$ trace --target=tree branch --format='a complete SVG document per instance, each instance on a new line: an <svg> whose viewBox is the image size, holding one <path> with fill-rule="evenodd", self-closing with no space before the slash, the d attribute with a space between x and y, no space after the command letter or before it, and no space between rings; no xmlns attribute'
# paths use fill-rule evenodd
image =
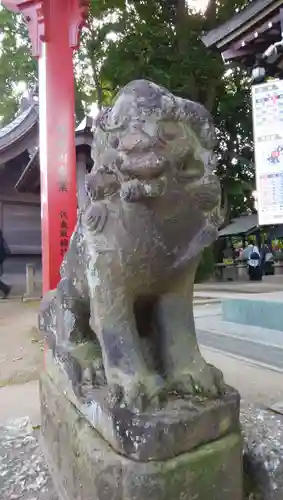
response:
<svg viewBox="0 0 283 500"><path fill-rule="evenodd" d="M217 0L209 0L209 2L205 11L205 17L207 20L209 25L214 26L216 22L217 18Z"/></svg>

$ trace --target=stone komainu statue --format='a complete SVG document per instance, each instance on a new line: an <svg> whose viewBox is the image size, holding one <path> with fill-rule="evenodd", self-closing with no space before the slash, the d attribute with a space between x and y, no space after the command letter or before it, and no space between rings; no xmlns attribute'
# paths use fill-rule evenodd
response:
<svg viewBox="0 0 283 500"><path fill-rule="evenodd" d="M220 191L218 181L214 174L215 162L215 131L210 114L202 105L176 97L164 88L148 81L133 81L120 91L112 107L101 112L97 119L93 145L94 165L86 180L89 202L80 215L61 269L61 280L56 290L49 293L42 301L39 324L55 357L64 367L80 396L87 385L108 387L112 404L125 406L133 410L143 410L171 392L183 395L199 393L208 396L216 396L223 387L222 375L217 369L205 362L198 348L193 317L193 292L194 278L202 250L216 239L220 221L219 212ZM89 357L76 354L86 346Z"/></svg>

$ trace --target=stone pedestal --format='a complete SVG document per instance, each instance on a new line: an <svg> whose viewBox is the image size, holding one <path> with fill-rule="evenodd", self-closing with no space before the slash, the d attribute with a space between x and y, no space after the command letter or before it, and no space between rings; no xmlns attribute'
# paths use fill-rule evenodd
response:
<svg viewBox="0 0 283 500"><path fill-rule="evenodd" d="M247 264L245 263L238 263L236 266L237 272L237 276L238 280L242 280L243 281L248 279L247 266Z"/></svg>
<svg viewBox="0 0 283 500"><path fill-rule="evenodd" d="M242 500L242 440L239 430L224 432L230 425L229 418L222 421L223 435L219 439L164 460L134 460L115 451L98 433L77 408L61 391L49 375L45 373L41 379L41 401L43 446L56 488L62 500L145 500L208 500ZM187 440L189 449L192 435L187 428ZM160 428L160 442L164 434ZM176 428L179 420L176 415ZM125 437L128 429L124 429Z"/></svg>
<svg viewBox="0 0 283 500"><path fill-rule="evenodd" d="M210 114L199 104L179 98L151 81L132 81L120 91L112 106L97 117L92 150L95 167L86 178L88 203L81 211L61 268L61 278L56 290L48 293L40 306L39 327L51 352L46 353L46 373L42 379L41 396L43 422L42 431L46 454L62 499L83 500L242 500L242 459L238 393L225 385L220 371L204 361L198 348L193 315L193 292L195 276L202 251L216 240L221 221L219 207L221 192L214 165L215 131ZM62 228L66 229L65 211L61 214ZM67 216L67 230L71 229L73 219ZM232 264L233 278L237 269Z"/></svg>
<svg viewBox="0 0 283 500"><path fill-rule="evenodd" d="M27 298L34 298L35 296L35 265L31 263L30 263L26 265L26 292L24 297Z"/></svg>
<svg viewBox="0 0 283 500"><path fill-rule="evenodd" d="M274 274L277 275L283 275L283 261L275 261L274 264Z"/></svg>
<svg viewBox="0 0 283 500"><path fill-rule="evenodd" d="M223 279L223 281L233 281L237 280L237 269L235 265L233 264L229 264L231 265L226 265L223 269L222 273Z"/></svg>

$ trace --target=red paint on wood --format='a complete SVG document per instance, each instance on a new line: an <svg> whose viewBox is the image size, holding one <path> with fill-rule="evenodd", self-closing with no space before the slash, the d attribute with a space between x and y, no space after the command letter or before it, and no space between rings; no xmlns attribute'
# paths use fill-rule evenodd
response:
<svg viewBox="0 0 283 500"><path fill-rule="evenodd" d="M72 55L73 48L78 46L80 29L87 16L88 8L88 0L3 0L2 5L15 12L21 12L26 18L32 43L34 55L40 56L39 65L40 93L40 155L41 177L41 202L43 285L43 293L55 288L58 282L60 266L77 218L75 131L74 90L74 81Z"/></svg>
<svg viewBox="0 0 283 500"><path fill-rule="evenodd" d="M32 52L35 57L40 56L41 47L41 43L47 40L46 10L48 9L47 1L41 0L2 0L2 4L9 10L14 12L23 13L26 20L30 38L32 43Z"/></svg>
<svg viewBox="0 0 283 500"><path fill-rule="evenodd" d="M79 47L79 40L81 29L83 25L86 21L88 15L89 5L89 0L69 0L69 16L70 21L69 26L69 40L70 46L76 49Z"/></svg>

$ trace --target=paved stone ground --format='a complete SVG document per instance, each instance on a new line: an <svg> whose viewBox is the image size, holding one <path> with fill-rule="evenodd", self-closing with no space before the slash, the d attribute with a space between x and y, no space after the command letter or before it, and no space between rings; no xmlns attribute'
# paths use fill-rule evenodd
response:
<svg viewBox="0 0 283 500"><path fill-rule="evenodd" d="M37 380L42 364L42 352L43 346L36 328L36 312L38 307L38 303L24 303L19 300L14 299L5 301L1 299L0 304L0 388L12 384L20 384L33 380Z"/></svg>
<svg viewBox="0 0 283 500"><path fill-rule="evenodd" d="M211 292L226 292L234 294L243 293L267 293L275 291L283 291L283 276L264 276L262 282L238 281L225 281L220 282L212 281L199 284L195 284L195 293L201 292L205 292L208 294Z"/></svg>
<svg viewBox="0 0 283 500"><path fill-rule="evenodd" d="M244 467L245 489L246 495L249 500L282 500L283 496L283 435L282 431L283 419L281 415L254 407L249 405L241 409L241 421L244 437Z"/></svg>
<svg viewBox="0 0 283 500"><path fill-rule="evenodd" d="M249 364L254 364L263 367L273 369L279 372L283 373L283 335L282 331L274 330L252 326L248 326L225 321L222 320L221 308L221 304L213 304L209 303L205 306L195 306L195 312L196 326L199 343L207 347L217 350L223 351L239 358L244 358L249 359ZM281 301L283 301L282 291L281 292L267 295L273 297L274 295L281 296Z"/></svg>
<svg viewBox="0 0 283 500"><path fill-rule="evenodd" d="M13 420L4 426L0 426L0 482L1 500L59 500L56 494L42 453L37 438L36 434L28 418Z"/></svg>
<svg viewBox="0 0 283 500"><path fill-rule="evenodd" d="M43 363L43 348L42 341L35 327L36 323L36 312L38 307L38 303L24 303L19 300L11 300L5 301L0 301L0 425L10 419L28 416L32 418L33 423L38 424L40 420L38 398L38 379Z"/></svg>
<svg viewBox="0 0 283 500"><path fill-rule="evenodd" d="M33 381L23 384L9 385L0 389L0 425L4 425L8 421L12 419L24 418L24 417L28 416L34 426L40 425L41 421L39 401L39 392L38 381Z"/></svg>
<svg viewBox="0 0 283 500"><path fill-rule="evenodd" d="M224 353L216 352L201 345L201 350L206 360L218 367L223 372L226 383L236 388L241 394L243 404L247 404L251 403L259 406L265 408L269 407L278 402L283 401L283 374L259 367L252 366L246 362L229 356Z"/></svg>

